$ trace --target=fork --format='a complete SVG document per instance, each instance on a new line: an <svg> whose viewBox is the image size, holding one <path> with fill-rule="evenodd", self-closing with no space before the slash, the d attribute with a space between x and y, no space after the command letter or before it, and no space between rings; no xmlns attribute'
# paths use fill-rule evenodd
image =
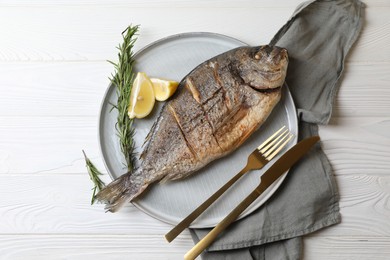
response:
<svg viewBox="0 0 390 260"><path fill-rule="evenodd" d="M285 126L283 126L266 140L251 153L248 158L247 165L224 185L199 206L191 213L178 224L170 231L165 235L166 241L171 242L200 215L214 202L228 189L239 179L247 172L253 170L257 170L262 168L278 154L287 144L291 140L293 136Z"/></svg>

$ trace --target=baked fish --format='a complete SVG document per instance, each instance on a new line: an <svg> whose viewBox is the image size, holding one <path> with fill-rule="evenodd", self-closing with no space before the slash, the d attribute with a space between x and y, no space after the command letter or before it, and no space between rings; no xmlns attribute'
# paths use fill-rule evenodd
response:
<svg viewBox="0 0 390 260"><path fill-rule="evenodd" d="M156 122L148 134L146 147L141 155L142 163L134 172L125 174L116 179L99 192L96 197L100 201L105 202L107 211L116 212L124 203L132 201L145 191L148 186L155 182L162 182L181 179L190 175L214 160L222 157L230 153L240 146L267 118L281 97L281 88L285 79L288 62L287 50L279 47L266 45L258 47L240 47L221 54L199 65L180 82L178 90L169 101L165 103Z"/></svg>

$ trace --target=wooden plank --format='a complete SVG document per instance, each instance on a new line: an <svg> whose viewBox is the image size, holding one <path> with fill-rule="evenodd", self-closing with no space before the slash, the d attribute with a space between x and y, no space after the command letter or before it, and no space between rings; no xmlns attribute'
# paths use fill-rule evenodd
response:
<svg viewBox="0 0 390 260"><path fill-rule="evenodd" d="M28 259L31 260L35 259L40 260L65 259L70 259L74 260L81 259L109 260L124 259L183 259L184 254L190 249L193 244L190 238L176 240L173 243L169 244L161 237L154 235L143 236L135 235L96 235L92 236L84 235L18 235L14 236L6 235L0 235L0 254L2 260Z"/></svg>
<svg viewBox="0 0 390 260"><path fill-rule="evenodd" d="M0 118L0 174L35 174L60 173L85 174L85 163L81 152L83 148L100 169L105 172L99 148L97 128L97 119L93 117L56 117L52 116L40 117L4 117ZM388 117L360 117L344 118L333 118L332 123L319 129L325 151L337 175L361 175L378 175L387 174L390 166L390 137L388 132L390 121Z"/></svg>
<svg viewBox="0 0 390 260"><path fill-rule="evenodd" d="M0 196L2 200L0 211L1 218L0 227L0 234L108 234L153 235L160 236L163 242L163 235L168 232L171 226L158 221L138 210L130 204L115 214L105 213L103 205L99 204L91 206L90 201L92 184L87 175L57 174L38 175L28 174L21 175L0 175ZM390 199L390 178L387 174L383 176L355 175L341 175L336 178L340 190L342 223L319 232L319 236L390 236L389 208L388 203ZM189 237L188 230L181 237Z"/></svg>
<svg viewBox="0 0 390 260"><path fill-rule="evenodd" d="M84 161L80 152L83 148L102 167L97 138L97 116L103 96L109 82L106 75L110 74L111 66L107 62L76 63L20 63L0 64L0 86L7 95L0 95L0 163L0 173L40 173L44 172L59 173L85 173ZM326 140L325 147L332 163L336 164L335 169L338 175L354 171L363 163L367 163L365 168L372 169L371 174L382 174L387 172L388 167L389 145L387 131L389 124L390 105L387 101L390 97L390 90L387 86L390 63L350 63L336 101L334 115L331 125L322 128L321 137ZM362 82L373 75L371 84L376 87L369 88ZM13 79L17 74L24 74L17 80ZM368 160L361 160L367 155ZM354 153L356 157L349 156ZM23 157L23 163L19 162Z"/></svg>
<svg viewBox="0 0 390 260"><path fill-rule="evenodd" d="M27 174L25 175L1 175L0 192L2 199L0 210L1 219L0 226L0 234L81 234L85 233L94 234L116 234L149 235L159 236L164 241L163 235L169 231L170 225L162 223L140 211L130 204L117 213L105 213L103 204L90 205L93 185L87 174L83 175L60 175L56 174L40 175ZM190 236L186 231L183 236ZM107 175L103 180L108 181Z"/></svg>
<svg viewBox="0 0 390 260"><path fill-rule="evenodd" d="M0 63L0 91L7 94L0 95L0 117L36 116L75 117L85 116L94 117L98 115L103 96L109 84L109 76L113 71L113 67L107 62L77 62L69 63L50 62L46 63ZM390 113L390 89L388 85L389 80L390 62L378 63L347 63L345 74L334 104L333 117L387 117ZM14 75L20 75L16 81Z"/></svg>
<svg viewBox="0 0 390 260"><path fill-rule="evenodd" d="M54 6L60 8L68 6L77 7L121 7L125 6L140 7L171 7L173 6L183 8L201 7L206 8L220 8L227 7L231 8L244 7L270 7L274 8L287 7L295 7L305 1L299 0L292 0L288 1L282 0L265 0L261 1L253 0L244 0L240 1L232 0L199 0L195 2L191 1L173 0L132 0L131 2L124 0L107 0L103 1L89 0L78 0L58 1L42 0L36 1L20 0L16 1L8 0L0 2L0 6L5 7L43 7ZM390 7L390 3L386 0L365 0L364 3L370 7Z"/></svg>
<svg viewBox="0 0 390 260"><path fill-rule="evenodd" d="M390 251L390 237L369 237L365 236L357 237L330 237L316 236L314 237L310 236L304 239L304 259L329 260L351 259L358 260L376 259L381 260L389 259Z"/></svg>
<svg viewBox="0 0 390 260"><path fill-rule="evenodd" d="M228 35L252 44L266 43L289 18L294 8L273 9L249 8L176 8L171 6L163 8L159 7L133 8L130 4L122 7L111 7L76 8L68 7L58 8L54 7L24 8L5 7L0 9L0 30L3 36L0 45L0 61L60 61L111 60L117 58L117 51L116 47L121 41L121 32L130 24L138 24L143 25L136 46L136 50L156 40L172 34L195 31L210 31ZM164 21L164 24L156 23L156 21Z"/></svg>
<svg viewBox="0 0 390 260"><path fill-rule="evenodd" d="M86 173L85 163L82 153L83 149L102 171L105 172L100 155L100 149L98 144L97 129L97 122L96 118L90 117L74 117L70 118L62 117L0 117L0 173L4 174L15 173L23 174L52 173Z"/></svg>
<svg viewBox="0 0 390 260"><path fill-rule="evenodd" d="M190 238L176 240L170 244L160 241L160 238L153 236L139 236L123 235L119 236L107 235L90 236L86 235L16 235L14 236L0 235L0 253L3 260L18 259L31 259L48 260L57 259L60 255L62 259L79 259L92 258L97 260L118 259L183 259L183 255L190 249L193 244ZM386 237L314 237L310 236L305 238L304 243L304 259L314 259L323 260L333 259L337 260L344 259L354 259L358 260L375 259L388 259L390 244L390 238Z"/></svg>
<svg viewBox="0 0 390 260"><path fill-rule="evenodd" d="M390 126L390 118L386 117L374 118L376 117L346 118L334 118L329 125L320 127L320 133L323 147L337 175L387 175L390 164L388 158L390 158L390 135L388 130Z"/></svg>
<svg viewBox="0 0 390 260"><path fill-rule="evenodd" d="M0 6L5 7L52 7L54 6L60 8L69 6L78 7L119 7L130 6L134 8L169 8L173 6L175 7L186 8L200 7L205 8L222 8L227 7L231 8L244 7L294 7L300 4L303 0L292 0L288 1L280 0L266 0L262 1L250 0L237 1L233 0L200 0L195 2L191 1L171 0L134 0L130 2L125 0L102 1L90 0L76 1L78 0L64 1L55 1L55 2L46 0L34 1L34 2L22 0L14 1L1 1ZM371 2L376 5L380 4L382 6L387 4L385 3L381 4L381 0L371 0Z"/></svg>
<svg viewBox="0 0 390 260"><path fill-rule="evenodd" d="M339 188L340 198L340 205L342 218L342 222L338 225L324 230L320 234L324 236L385 236L390 237L390 225L389 221L390 211L388 205L390 194L390 178L387 176L378 176L361 175L357 176L337 176L336 180Z"/></svg>
<svg viewBox="0 0 390 260"><path fill-rule="evenodd" d="M165 0L106 1L86 0L55 1L41 0L32 2L23 0L0 2L0 30L2 34L0 50L0 195L2 199L0 210L0 259L180 259L193 244L187 230L172 244L167 244L163 236L171 227L150 217L129 205L117 214L104 213L103 205L89 205L92 185L86 173L81 149L85 149L90 157L103 169L97 138L97 115L112 67L104 60L117 58L115 46L120 42L120 32L130 23L140 23L142 27L140 38L137 42L137 49L166 35L188 31L212 31L229 35L254 45L267 42L287 20L300 0L247 0L241 1L205 0L195 1ZM389 21L390 2L386 0L365 0L368 6L366 24L361 36L348 59L344 80L337 97L331 124L319 128L325 151L334 167L341 198L342 223L305 237L304 259L389 259L390 235L389 211L390 179L388 175L390 148L390 112L388 83L390 79L386 73L390 70L390 52Z"/></svg>
<svg viewBox="0 0 390 260"><path fill-rule="evenodd" d="M138 0L134 5L130 3L106 6L85 4L73 6L66 5L59 7L45 1L40 5L30 4L26 7L8 0L0 10L0 30L2 34L2 40L0 44L0 61L83 61L116 59L116 51L115 47L121 40L120 32L130 24L138 24L142 25L141 33L135 49L137 49L165 36L184 32L199 31L210 31L228 35L239 39L252 45L266 44L284 23L285 24L295 9L295 2L284 7L285 2L275 6L284 6L277 8L261 4L252 5L252 0L236 6L238 2L225 6L222 1L215 2L210 8L203 1L203 8L196 6L192 3L175 5L167 1L142 3ZM389 30L390 24L388 16L390 9L385 1L379 1L377 5L367 7L366 21L364 30L349 60L354 61L390 61L390 52L382 52L390 43ZM164 21L163 25L154 21Z"/></svg>
<svg viewBox="0 0 390 260"><path fill-rule="evenodd" d="M86 116L93 116L97 119L104 94L110 83L109 76L114 70L112 65L107 62L83 62L57 63L53 62L49 63L9 63L0 63L0 90L2 94L0 96L0 116L10 117L21 116L33 117L40 116L49 116L56 117L71 116L75 117Z"/></svg>
<svg viewBox="0 0 390 260"><path fill-rule="evenodd" d="M390 96L390 89L388 88L388 84L390 77L387 71L390 71L390 63L377 63L365 62L363 63L347 63L345 66L345 72L341 81L341 85L337 94L333 109L333 116L338 117L377 117L382 116L387 117L390 113L390 106L389 102Z"/></svg>

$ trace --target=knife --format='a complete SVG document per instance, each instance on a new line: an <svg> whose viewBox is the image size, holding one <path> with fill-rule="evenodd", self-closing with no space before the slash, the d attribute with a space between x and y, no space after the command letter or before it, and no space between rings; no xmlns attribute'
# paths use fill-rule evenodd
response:
<svg viewBox="0 0 390 260"><path fill-rule="evenodd" d="M312 146L320 140L319 136L312 136L314 137L307 138L295 145L279 158L260 178L260 183L249 195L218 224L201 240L189 251L185 254L184 259L187 260L194 259L215 240L218 235L227 228L230 224L234 222L240 214L264 192L267 188L290 168L305 154L309 151Z"/></svg>

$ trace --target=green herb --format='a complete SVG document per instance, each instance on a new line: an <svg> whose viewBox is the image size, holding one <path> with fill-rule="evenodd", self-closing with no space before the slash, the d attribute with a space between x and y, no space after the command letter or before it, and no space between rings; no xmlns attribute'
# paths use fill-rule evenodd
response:
<svg viewBox="0 0 390 260"><path fill-rule="evenodd" d="M121 150L125 158L127 167L129 171L133 170L135 158L135 154L134 150L135 146L133 138L134 136L133 120L128 117L128 109L132 83L134 79L133 67L135 61L133 57L133 49L139 27L138 25L134 26L130 26L122 33L123 39L123 43L116 48L119 50L118 57L118 62L107 61L115 66L115 73L110 76L111 83L116 87L117 99L117 104L112 104L118 111L117 122L115 126L120 142ZM84 158L85 156L86 165L90 178L94 184L93 193L91 201L91 204L94 204L98 192L105 187L105 183L99 178L102 174L88 158L83 150Z"/></svg>
<svg viewBox="0 0 390 260"><path fill-rule="evenodd" d="M139 27L138 25L134 26L130 26L122 33L123 39L123 43L116 48L119 50L117 63L110 61L109 62L114 65L116 72L112 74L110 79L113 85L115 85L118 98L117 105L113 104L113 108L117 108L118 112L117 122L115 126L116 128L120 143L121 150L125 158L128 171L132 171L134 166L135 156L134 147L135 149L134 136L133 119L128 118L128 110L130 94L133 80L135 76L133 70L133 68L135 61L133 57L133 49Z"/></svg>
<svg viewBox="0 0 390 260"><path fill-rule="evenodd" d="M86 165L90 178L94 184L93 193L91 201L91 205L94 204L96 195L103 187L104 189L105 183L98 177L103 174L95 167L95 166L86 155L86 154L83 149L82 151L85 157Z"/></svg>

